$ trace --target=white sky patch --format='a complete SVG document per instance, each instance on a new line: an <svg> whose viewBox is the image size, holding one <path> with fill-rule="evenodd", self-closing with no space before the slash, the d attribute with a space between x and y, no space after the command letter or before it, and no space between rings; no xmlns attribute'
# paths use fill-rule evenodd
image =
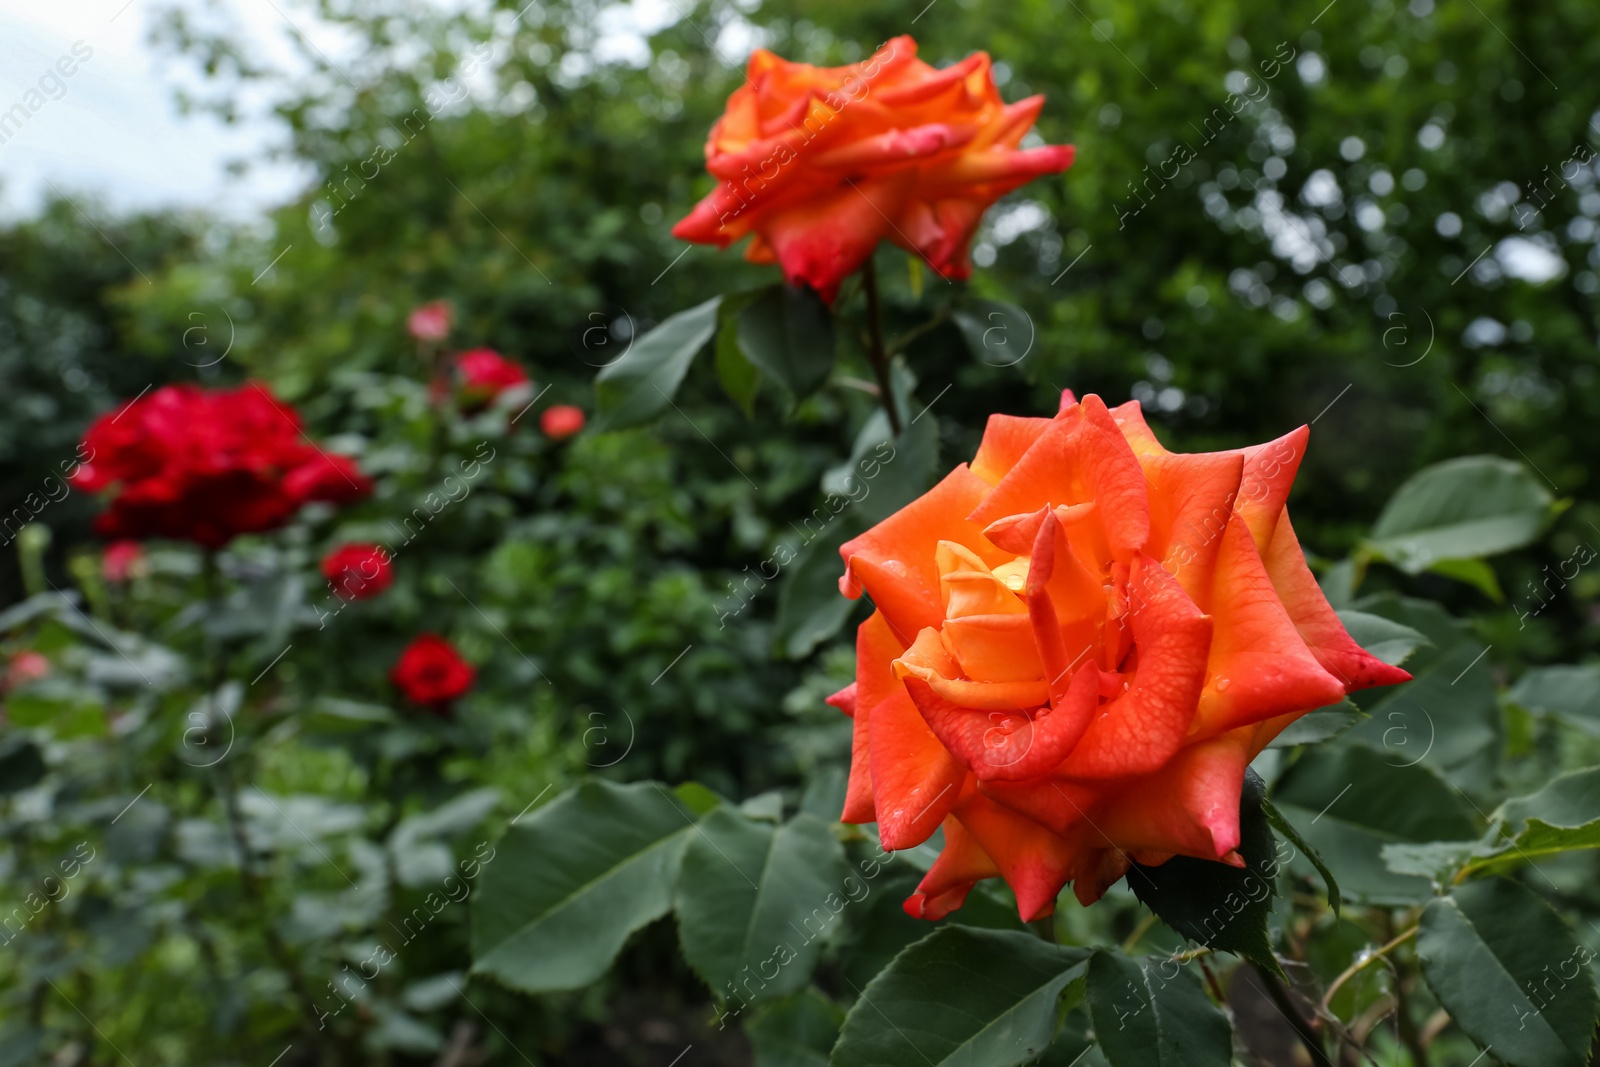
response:
<svg viewBox="0 0 1600 1067"><path fill-rule="evenodd" d="M994 214L988 228L995 243L1002 246L1010 244L1023 235L1045 226L1050 218L1049 212L1040 202L1026 200L1004 207Z"/></svg>
<svg viewBox="0 0 1600 1067"><path fill-rule="evenodd" d="M1339 202L1342 198L1342 192L1336 179L1330 170L1324 168L1314 171L1308 178L1300 193L1301 199L1310 206L1320 208L1327 207Z"/></svg>
<svg viewBox="0 0 1600 1067"><path fill-rule="evenodd" d="M1330 242L1326 240L1326 223L1319 216L1302 216L1285 210L1283 195L1275 190L1263 189L1258 192L1254 202L1259 214L1262 230L1271 239L1273 253L1279 258L1288 262L1297 273L1304 274L1309 272L1321 261L1332 256L1334 250Z"/></svg>
<svg viewBox="0 0 1600 1067"><path fill-rule="evenodd" d="M716 51L725 61L742 66L752 51L767 44L768 38L766 31L738 15L734 15L725 21L716 36Z"/></svg>
<svg viewBox="0 0 1600 1067"><path fill-rule="evenodd" d="M1566 268L1563 260L1553 247L1553 241L1543 234L1534 239L1518 236L1506 237L1496 245L1494 254L1503 272L1508 276L1539 285L1564 275Z"/></svg>
<svg viewBox="0 0 1600 1067"><path fill-rule="evenodd" d="M30 115L23 127L0 147L0 215L16 217L34 214L56 186L82 205L85 195L119 210L196 206L226 217L253 217L265 208L292 197L309 182L310 169L291 163L266 161L267 152L286 138L276 121L246 121L230 127L206 115L179 116L171 92L183 67L148 44L158 0L89 0L65 5L7 0L0 8L0 112L10 108L78 41L94 52L66 82L67 92ZM255 57L277 64L294 62L284 35L289 28L269 4L234 4L233 20L262 55ZM283 8L325 52L334 45L327 31L284 1ZM242 157L255 163L243 176L229 176L226 164ZM184 0L183 6L201 12L200 0ZM244 100L252 114L260 100Z"/></svg>

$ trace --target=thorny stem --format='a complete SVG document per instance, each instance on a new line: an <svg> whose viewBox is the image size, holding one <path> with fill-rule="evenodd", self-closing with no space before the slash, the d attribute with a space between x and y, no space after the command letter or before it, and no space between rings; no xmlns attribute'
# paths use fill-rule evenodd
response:
<svg viewBox="0 0 1600 1067"><path fill-rule="evenodd" d="M1227 996L1220 983L1205 957L1199 957L1197 961L1212 994L1216 999L1219 1005L1224 1005L1228 1003Z"/></svg>
<svg viewBox="0 0 1600 1067"><path fill-rule="evenodd" d="M1410 1000L1406 992L1407 980L1402 976L1396 983L1395 995L1396 1001L1396 1020L1400 1038L1417 1067L1429 1067L1430 1061L1426 1047L1420 1039L1411 1010Z"/></svg>
<svg viewBox="0 0 1600 1067"><path fill-rule="evenodd" d="M241 882L246 896L262 921L263 938L270 955L286 975L297 998L302 1001L306 1014L308 1032L313 1030L311 1024L318 1022L315 1003L293 956L278 934L266 912L265 894L251 858L248 841L245 836L243 817L227 762L223 760L217 764L217 788L223 801L225 816L239 861Z"/></svg>
<svg viewBox="0 0 1600 1067"><path fill-rule="evenodd" d="M1300 1013L1284 986L1276 977L1258 965L1253 965L1265 983L1268 996L1290 1024L1316 1067L1335 1067L1309 1024Z"/></svg>
<svg viewBox="0 0 1600 1067"><path fill-rule="evenodd" d="M1394 993L1396 1025L1399 1039L1406 1048L1416 1067L1429 1067L1430 1061L1426 1047L1420 1039L1413 1015L1407 988L1408 976L1397 968ZM1385 948L1405 941L1408 936L1416 933L1417 927L1413 926L1403 934L1393 937ZM1394 927L1392 917L1386 913L1383 919L1386 932L1393 935Z"/></svg>
<svg viewBox="0 0 1600 1067"><path fill-rule="evenodd" d="M238 858L242 888L255 913L262 918L264 940L269 953L286 975L297 998L302 1001L306 1015L308 1032L314 1032L311 1024L317 1023L316 1005L292 954L279 936L266 912L265 894L253 864L231 771L225 758L215 764L216 787L222 801L225 818ZM205 636L210 684L209 698L215 711L216 694L225 679L226 669L214 631ZM214 616L220 601L219 569L216 551L207 551L203 558L204 593L209 615Z"/></svg>
<svg viewBox="0 0 1600 1067"><path fill-rule="evenodd" d="M876 376L882 404L887 415L893 436L898 438L901 432L900 420L895 404L888 362L882 334L881 312L874 260L869 257L862 269L863 285L866 298L869 333L868 356Z"/></svg>

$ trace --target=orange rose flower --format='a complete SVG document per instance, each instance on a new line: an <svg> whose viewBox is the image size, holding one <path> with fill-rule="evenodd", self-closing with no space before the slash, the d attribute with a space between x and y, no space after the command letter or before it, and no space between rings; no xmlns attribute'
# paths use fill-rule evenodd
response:
<svg viewBox="0 0 1600 1067"><path fill-rule="evenodd" d="M924 257L940 275L961 279L971 272L966 250L986 207L1032 178L1064 171L1073 161L1073 146L1017 147L1044 105L1042 95L1005 105L993 80L989 55L979 52L941 71L917 59L915 40L905 35L890 40L869 59L847 67L825 68L789 62L763 49L750 55L746 84L730 95L726 112L712 128L706 148L707 169L720 183L672 232L682 240L723 246L754 233L746 258L757 263L779 262L792 285L805 282L831 302L841 281L869 258L881 238Z"/></svg>
<svg viewBox="0 0 1600 1067"><path fill-rule="evenodd" d="M1156 865L1177 854L1244 865L1237 853L1241 788L1248 763L1293 720L1359 689L1405 681L1410 675L1371 656L1349 637L1308 568L1284 506L1310 431L1305 426L1266 445L1218 453L1178 454L1161 447L1133 401L1111 411L1093 394L1079 403L1067 392L1055 419L991 416L978 454L922 497L843 547L845 595L868 594L876 612L859 628L857 681L828 700L854 718L852 762L843 821L878 823L884 848L909 849L943 826L945 848L905 907L913 916L937 920L960 906L977 879L1004 877L1026 921L1048 914L1068 881L1083 904L1094 902L1136 862Z"/></svg>

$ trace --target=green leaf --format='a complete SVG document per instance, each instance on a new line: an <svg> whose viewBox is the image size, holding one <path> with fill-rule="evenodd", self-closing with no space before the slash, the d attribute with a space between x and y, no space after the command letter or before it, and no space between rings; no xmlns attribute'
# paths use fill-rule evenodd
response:
<svg viewBox="0 0 1600 1067"><path fill-rule="evenodd" d="M377 725L393 723L397 717L392 707L327 696L321 696L308 707L300 720L305 729L321 732L345 732L363 730Z"/></svg>
<svg viewBox="0 0 1600 1067"><path fill-rule="evenodd" d="M1600 736L1600 664L1533 667L1522 675L1507 695L1512 702L1536 714L1551 715L1594 736Z"/></svg>
<svg viewBox="0 0 1600 1067"><path fill-rule="evenodd" d="M838 916L848 902L844 895L845 865L843 851L827 825L812 815L801 815L780 827L724 807L707 815L685 849L674 898L683 953L717 998L750 1002L793 994L807 985L824 939L836 928Z"/></svg>
<svg viewBox="0 0 1600 1067"><path fill-rule="evenodd" d="M1469 584L1476 588L1492 601L1499 603L1504 601L1504 595L1494 570L1488 563L1480 559L1467 560L1440 560L1433 563L1428 569L1433 573Z"/></svg>
<svg viewBox="0 0 1600 1067"><path fill-rule="evenodd" d="M1340 889L1347 902L1399 906L1420 902L1432 895L1433 887L1426 878L1393 873L1382 860L1384 844L1462 840L1476 836L1477 829L1453 788L1427 767L1398 765L1362 744L1342 748L1307 750L1276 782L1272 800L1286 818L1292 819L1307 842L1339 873Z"/></svg>
<svg viewBox="0 0 1600 1067"><path fill-rule="evenodd" d="M1336 704L1317 709L1298 718L1280 733L1268 746L1274 748L1288 748L1303 744L1315 744L1335 738L1370 717L1350 700L1346 699Z"/></svg>
<svg viewBox="0 0 1600 1067"><path fill-rule="evenodd" d="M676 798L698 816L703 816L724 803L724 799L702 783L691 780L679 784L672 792Z"/></svg>
<svg viewBox="0 0 1600 1067"><path fill-rule="evenodd" d="M1277 973L1282 973L1272 951L1267 926L1280 867L1275 841L1262 806L1266 787L1258 775L1247 769L1240 800L1240 843L1237 850L1247 863L1245 868L1179 855L1155 867L1132 863L1125 880L1137 898L1187 941L1236 954Z"/></svg>
<svg viewBox="0 0 1600 1067"><path fill-rule="evenodd" d="M1475 851L1468 870L1474 872L1481 870L1502 871L1553 853L1600 848L1600 766L1576 771L1560 776L1532 795L1508 799L1492 816L1493 825Z"/></svg>
<svg viewBox="0 0 1600 1067"><path fill-rule="evenodd" d="M638 338L630 349L600 371L596 378L597 403L601 430L615 430L647 423L667 408L697 354L713 334L722 297L717 296L695 307L669 316L648 333Z"/></svg>
<svg viewBox="0 0 1600 1067"><path fill-rule="evenodd" d="M899 438L890 438L887 415L880 408L871 415L855 439L850 459L823 475L824 500L794 528L805 540L797 554L792 544L775 551L773 561L790 572L781 584L774 637L778 648L787 658L804 658L819 644L837 634L857 604L841 595L837 584L844 567L837 551L844 543L926 492L932 486L938 462L938 427L936 419L926 411L904 428ZM914 380L897 365L896 381L908 394Z"/></svg>
<svg viewBox="0 0 1600 1067"><path fill-rule="evenodd" d="M1272 828L1289 840L1317 870L1323 879L1328 892L1328 902L1336 918L1340 914L1341 896L1336 879L1318 852L1286 817L1263 795L1260 801L1263 812Z"/></svg>
<svg viewBox="0 0 1600 1067"><path fill-rule="evenodd" d="M809 988L792 997L765 1005L744 1025L754 1053L754 1067L827 1067L829 1052L836 1040L845 1015L844 1011L815 988Z"/></svg>
<svg viewBox="0 0 1600 1067"><path fill-rule="evenodd" d="M1352 557L1337 561L1328 566L1319 578L1319 583L1325 596L1333 607L1338 610L1345 610L1354 599L1356 591L1366 566L1366 562Z"/></svg>
<svg viewBox="0 0 1600 1067"><path fill-rule="evenodd" d="M1397 764L1421 763L1441 771L1447 780L1470 792L1483 793L1492 789L1504 744L1504 723L1485 645L1473 637L1465 624L1431 601L1385 595L1362 599L1359 608L1403 624L1423 634L1429 642L1417 648L1405 665L1414 679L1403 685L1359 692L1352 699L1372 717L1353 728L1348 738L1383 750L1389 763Z"/></svg>
<svg viewBox="0 0 1600 1067"><path fill-rule="evenodd" d="M858 434L849 460L825 473L822 483L825 492L847 498L865 525L876 524L922 495L933 485L937 469L939 436L937 419L925 410L904 427L898 439L891 436L886 413L880 408L871 416Z"/></svg>
<svg viewBox="0 0 1600 1067"><path fill-rule="evenodd" d="M760 289L725 296L718 310L715 349L715 366L724 389L749 419L754 416L754 402L761 385L761 371L745 356L738 339L738 315L759 295Z"/></svg>
<svg viewBox="0 0 1600 1067"><path fill-rule="evenodd" d="M92 689L66 684L54 684L52 680L7 696L5 706L6 720L18 727L47 726L54 737L64 740L80 737L104 735L107 731L104 707L99 697Z"/></svg>
<svg viewBox="0 0 1600 1067"><path fill-rule="evenodd" d="M667 913L684 844L693 827L692 813L664 787L654 781L622 785L588 780L512 824L484 869L472 907L473 973L488 975L515 989L531 993L582 988L603 975L631 933Z"/></svg>
<svg viewBox="0 0 1600 1067"><path fill-rule="evenodd" d="M1369 652L1386 663L1397 665L1403 662L1417 649L1429 645L1428 637L1413 628L1380 615L1343 608L1337 614L1353 639ZM1284 748L1330 740L1368 718L1367 714L1346 698L1336 704L1317 709L1294 721L1270 743L1271 747Z"/></svg>
<svg viewBox="0 0 1600 1067"><path fill-rule="evenodd" d="M902 904L915 891L925 872L911 868L902 851L889 860L861 860L857 866L862 882L869 887L867 896L849 910L851 931L844 937L838 964L840 976L858 988L864 987L907 947L925 937L934 926L927 921L910 917ZM961 908L937 924L1027 932L1017 913L1014 901L1001 902L980 883ZM867 855L878 855L875 845Z"/></svg>
<svg viewBox="0 0 1600 1067"><path fill-rule="evenodd" d="M1420 923L1417 949L1424 975L1441 1004L1468 1035L1500 1061L1516 1067L1584 1067L1598 1010L1589 964L1594 954L1577 942L1566 923L1542 898L1514 881L1496 878L1466 884L1428 904Z"/></svg>
<svg viewBox="0 0 1600 1067"><path fill-rule="evenodd" d="M1528 545L1537 538L1555 511L1555 502L1538 478L1523 465L1500 457L1483 455L1457 458L1427 467L1402 484L1385 506L1371 532L1373 546L1383 558L1411 574L1421 573L1440 561L1476 559Z"/></svg>
<svg viewBox="0 0 1600 1067"><path fill-rule="evenodd" d="M1397 874L1427 878L1441 891L1455 882L1457 873L1468 862L1479 843L1475 841L1433 842L1422 844L1385 844L1381 850L1381 856L1388 869Z"/></svg>
<svg viewBox="0 0 1600 1067"><path fill-rule="evenodd" d="M12 793L31 787L44 777L47 770L40 750L31 740L21 736L13 736L0 741L0 795Z"/></svg>
<svg viewBox="0 0 1600 1067"><path fill-rule="evenodd" d="M1204 993L1197 979L1174 960L1155 958L1137 960L1120 953L1096 949L1088 968L1088 1001L1096 1038L1112 1067L1227 1067L1232 1061L1232 1041L1229 1021Z"/></svg>
<svg viewBox="0 0 1600 1067"><path fill-rule="evenodd" d="M1406 661L1415 650L1430 643L1425 635L1416 629L1380 615L1345 608L1336 613L1352 638L1368 652L1385 663L1398 666Z"/></svg>
<svg viewBox="0 0 1600 1067"><path fill-rule="evenodd" d="M973 299L966 308L952 311L952 317L961 331L972 354L981 362L989 366L1000 368L1016 366L1031 352L1036 336L1034 323L1026 311L1014 304L988 299Z"/></svg>
<svg viewBox="0 0 1600 1067"><path fill-rule="evenodd" d="M760 293L737 316L737 343L749 363L780 384L796 402L806 398L825 382L835 363L835 342L831 312L819 296L809 288L779 283Z"/></svg>
<svg viewBox="0 0 1600 1067"><path fill-rule="evenodd" d="M780 586L774 630L774 641L780 653L789 659L800 659L810 654L818 645L834 636L848 619L857 604L840 593L838 583L844 569L838 550L843 543L866 528L859 516L848 515L824 528L795 553L793 546L781 546L772 559L788 571ZM812 520L806 520L805 535L812 535Z"/></svg>
<svg viewBox="0 0 1600 1067"><path fill-rule="evenodd" d="M1069 983L1082 976L1087 965L1088 950L1049 945L1030 934L953 926L942 927L905 950L866 987L849 1013L830 1062L835 1067L1009 1067L1031 1061L1050 1045L1058 1019L1058 1002Z"/></svg>

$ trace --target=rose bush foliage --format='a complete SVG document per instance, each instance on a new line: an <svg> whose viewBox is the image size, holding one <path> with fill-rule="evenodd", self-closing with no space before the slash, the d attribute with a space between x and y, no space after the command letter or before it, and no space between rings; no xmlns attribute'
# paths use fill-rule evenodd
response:
<svg viewBox="0 0 1600 1067"><path fill-rule="evenodd" d="M861 5L743 7L714 35L699 12L651 38L648 67L597 59L587 13L558 1L493 23L492 99L437 112L440 70L465 77L455 47L491 22L341 14L373 47L360 63L293 82L292 143L334 187L399 130L409 143L333 215L308 195L195 269L180 239L57 204L40 223L7 231L0 356L25 350L52 400L26 414L56 471L90 415L109 417L153 379L270 380L330 454L355 455L376 488L358 507L303 507L271 530L234 536L207 568L197 542L150 541L104 559L79 525L88 497L33 504L12 584L35 595L4 615L4 879L16 898L0 972L0 1061L271 1062L519 1062L607 1064L677 1056L730 1064L1282 1063L1302 1021L1306 1059L1433 1063L1583 1064L1595 1014L1585 918L1595 916L1592 667L1592 633L1581 428L1595 412L1586 369L1588 247L1577 190L1541 200L1544 234L1492 217L1506 159L1566 159L1585 122L1469 10L1332 8L1313 30L1237 4L1124 29L1011 8L935 7L915 24L939 115L900 110L937 134L866 122L881 72L856 61L897 26ZM864 153L891 142L914 153L849 173L821 153L739 173L758 259L767 221L810 287L882 244L829 304L735 260L672 245L667 228L707 187L694 154L743 76L722 54L743 19L771 48L758 115L800 83L823 91L811 121ZM975 226L984 184L940 191L993 126L954 148L967 119L1043 91L1052 102L1019 152L1073 135L1094 167L1004 198ZM1004 421L979 441L990 411L1052 413L1062 382L1142 405L1169 456L1119 406L1100 445L1076 443L1106 484L1054 467L1025 506L969 523L935 475L961 456L982 500L1100 414ZM631 370L664 416L637 433L579 432L588 374L605 363ZM544 410L459 395L455 352L491 344L552 390ZM1591 40L1593 15L1565 1L1501 25L1565 88L1587 69L1548 43ZM951 813L922 845L893 849L905 780L875 781L885 753L890 772L960 771ZM330 591L321 560L349 545L383 545L393 580L372 600ZM190 314L223 292L249 343L195 375ZM1481 247L1513 235L1548 241L1568 273L1542 286L1504 275ZM1030 933L1019 923L1067 867L1091 891L1124 861L1134 866L1089 909L1065 894ZM1311 595L1285 514L1251 510L1301 460L1293 511L1324 591ZM873 659L835 635L921 599L925 609ZM872 823L842 824L853 730L865 719ZM1260 630L1278 657L1245 671L1236 599L1285 616ZM890 713L843 718L822 700L866 668L855 695L902 691ZM874 202L909 185L897 236L836 195L872 181ZM1036 633L1088 647L1057 701ZM1271 203L1329 243L1320 263L1284 246ZM1127 525L1128 469L1121 439L1144 475L1148 538ZM1136 703L1157 708L1149 734L1090 745ZM1485 316L1510 325L1504 344L1451 346L1452 333ZM1153 164L1149 147L1204 121L1205 145ZM1335 683L1415 676L1300 715L1333 692ZM1295 190L1321 168L1345 197L1301 202ZM923 264L963 270L972 244L972 287L928 282ZM1312 419L1318 435L1217 454ZM1441 343L1395 350L1426 308ZM420 630L445 638L411 666L392 674ZM1306 859L1319 853L1338 882L1326 904ZM87 840L96 857L66 884L62 859ZM439 45L420 72L403 27ZM839 596L837 547L863 561ZM1459 243L1433 226L1445 210L1463 214ZM894 531L897 555L869 559L874 536ZM1446 134L1438 150L1412 135L1430 121ZM907 501L931 539L905 538ZM1249 929L1248 965L1225 935ZM1106 752L1134 762L1095 778Z"/></svg>

